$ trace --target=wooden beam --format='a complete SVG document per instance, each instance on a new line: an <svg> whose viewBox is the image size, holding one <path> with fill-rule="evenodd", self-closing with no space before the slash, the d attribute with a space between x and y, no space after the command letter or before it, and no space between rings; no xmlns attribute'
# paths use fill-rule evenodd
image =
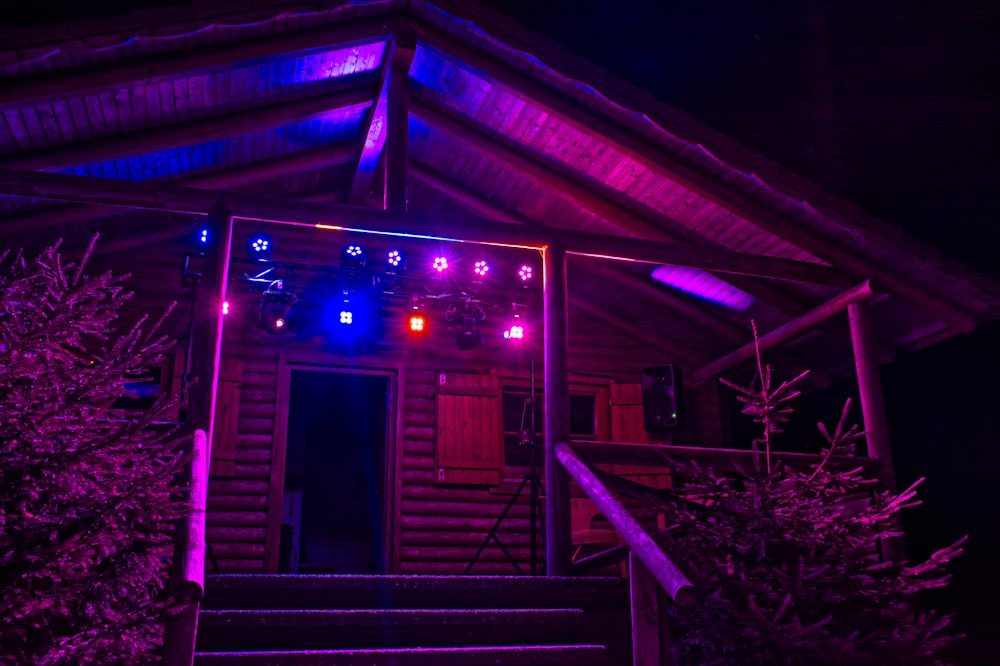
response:
<svg viewBox="0 0 1000 666"><path fill-rule="evenodd" d="M355 159L358 149L356 142L346 142L291 154L271 160L249 164L222 171L199 175L174 182L178 186L203 190L224 190L322 168L347 164ZM75 222L82 219L119 214L135 208L145 208L149 206L121 206L114 204L90 204L85 203L48 208L0 220L0 234L9 235L32 232ZM131 184L107 179L90 179L98 182ZM195 209L178 212L196 213Z"/></svg>
<svg viewBox="0 0 1000 666"><path fill-rule="evenodd" d="M891 444L887 422L878 364L876 360L875 341L873 331L869 304L863 300L850 303L847 307L854 353L858 384L869 456L878 460L883 464L881 480L886 488L895 490L896 485Z"/></svg>
<svg viewBox="0 0 1000 666"><path fill-rule="evenodd" d="M26 80L8 82L0 88L0 111L122 89L220 70L238 63L247 63L288 54L303 56L310 53L359 46L389 39L398 20L395 16L382 16L347 22L312 30L253 38L218 46L127 59L122 61L58 73L41 74Z"/></svg>
<svg viewBox="0 0 1000 666"><path fill-rule="evenodd" d="M315 90L263 107L227 114L222 114L168 126L83 142L0 159L0 167L30 170L52 170L97 163L236 136L306 119L331 110L355 111L372 104L372 86L375 78L369 73L350 77L325 86L320 94Z"/></svg>
<svg viewBox="0 0 1000 666"><path fill-rule="evenodd" d="M628 552L632 632L633 666L670 666L672 662L669 644L668 612L663 590L646 566L635 552Z"/></svg>
<svg viewBox="0 0 1000 666"><path fill-rule="evenodd" d="M374 176L377 172L386 138L386 117L388 101L388 84L391 58L393 51L394 41L389 41L386 46L383 57L380 88L375 104L371 107L367 120L366 138L351 186L348 202L353 205L365 205Z"/></svg>
<svg viewBox="0 0 1000 666"><path fill-rule="evenodd" d="M866 281L844 292L800 317L785 324L759 338L759 345L753 342L747 344L696 371L691 378L693 384L697 385L746 360L753 358L758 350L763 351L809 330L846 308L852 303L858 302L884 292L884 288L875 279Z"/></svg>
<svg viewBox="0 0 1000 666"><path fill-rule="evenodd" d="M860 256L858 251L778 213L765 204L734 187L732 182L743 182L745 178L726 179L688 164L649 138L646 133L591 108L569 94L515 69L496 56L459 40L426 21L415 22L415 28L423 41L462 62L465 66L521 99L528 98L532 104L588 136L596 138L615 150L668 177L679 185L832 264L859 275L868 275L880 278L890 290L909 300L929 314L940 318L958 331L967 332L975 327L975 319L959 307L890 271L880 262ZM743 174L738 169L720 161L734 176Z"/></svg>
<svg viewBox="0 0 1000 666"><path fill-rule="evenodd" d="M555 242L563 244L569 252L609 258L693 267L724 272L838 285L844 284L845 276L830 267L790 260L731 252L726 250L686 247L648 240L553 229L533 229L518 225L481 221L470 224L469 220L394 214L360 207L289 200L228 192L205 192L197 189L167 184L134 183L68 175L0 169L0 193L119 206L199 214L222 199L236 216L298 224L327 224L349 229L405 234L417 232L444 239L474 242L522 245L540 248Z"/></svg>
<svg viewBox="0 0 1000 666"><path fill-rule="evenodd" d="M394 213L405 213L407 209L407 196L406 181L409 152L408 144L409 128L409 89L410 77L409 72L415 52L415 39L411 33L397 34L395 46L391 56L388 86L385 168L384 208Z"/></svg>
<svg viewBox="0 0 1000 666"><path fill-rule="evenodd" d="M725 249L718 244L704 239L682 225L661 215L658 221L637 213L607 198L575 179L554 171L555 165L544 165L525 148L494 134L489 134L474 126L469 119L454 111L415 96L411 106L415 115L436 129L526 177L548 190L557 192L577 205L629 233L641 237L693 247L713 249ZM730 275L725 280L795 317L807 309L802 302L772 285L742 276L738 277ZM667 222L673 229L663 228L661 222ZM851 279L845 279L844 285L851 283Z"/></svg>
<svg viewBox="0 0 1000 666"><path fill-rule="evenodd" d="M569 440L570 427L568 338L568 300L567 269L565 248L551 244L544 253L543 297L544 307L544 394L545 424L544 470L546 481L546 553L547 573L551 576L569 575L572 562L571 550L570 481L567 471L557 458L556 445Z"/></svg>

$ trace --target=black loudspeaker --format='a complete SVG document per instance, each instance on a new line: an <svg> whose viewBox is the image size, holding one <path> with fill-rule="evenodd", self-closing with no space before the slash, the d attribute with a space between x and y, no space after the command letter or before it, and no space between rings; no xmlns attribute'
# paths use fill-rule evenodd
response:
<svg viewBox="0 0 1000 666"><path fill-rule="evenodd" d="M644 422L644 426L647 431L655 433L673 430L681 424L681 370L675 365L661 365L648 368L643 371L641 377Z"/></svg>

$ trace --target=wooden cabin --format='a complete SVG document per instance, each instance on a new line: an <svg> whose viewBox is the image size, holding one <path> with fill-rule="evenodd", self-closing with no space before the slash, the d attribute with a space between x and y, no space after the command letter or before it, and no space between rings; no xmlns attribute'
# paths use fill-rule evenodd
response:
<svg viewBox="0 0 1000 666"><path fill-rule="evenodd" d="M160 371L162 392L199 378L185 412L190 423L210 433L211 467L207 492L207 573L507 574L531 571L534 544L539 571L567 572L572 532L596 527L574 523L569 509L583 493L565 480L553 447L564 440L670 445L686 452L731 449L731 409L716 380L722 374L745 381L753 376L751 321L756 322L769 361L782 373L811 368L814 387L857 374L872 457L880 458L892 483L890 445L882 411L877 369L900 351L930 345L999 317L997 284L536 35L473 3L450 0L359 2L278 0L250 5L204 1L190 7L136 11L128 16L6 33L0 41L0 227L5 247L39 248L62 238L64 255L80 251L100 233L93 268L132 273L128 321L179 303L168 321L178 352ZM601 453L612 471L662 488L671 481L667 464L616 462L610 444ZM532 449L543 492L560 499L560 510L531 492ZM409 330L412 315L423 316L423 331ZM668 424L646 429L655 412ZM394 249L406 263L385 263Z"/></svg>

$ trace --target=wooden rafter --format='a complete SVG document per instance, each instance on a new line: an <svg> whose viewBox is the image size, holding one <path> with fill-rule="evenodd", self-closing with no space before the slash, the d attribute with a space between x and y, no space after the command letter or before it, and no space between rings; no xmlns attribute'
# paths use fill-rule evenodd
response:
<svg viewBox="0 0 1000 666"><path fill-rule="evenodd" d="M832 238L824 238L815 231L781 215L715 176L683 163L633 128L596 111L562 91L546 86L537 79L515 69L495 56L461 41L423 20L414 24L420 38L475 71L485 74L493 83L518 96L530 98L533 104L588 136L595 137L643 165L666 175L676 183L822 259L858 275L869 275L881 278L889 289L917 305L927 313L940 318L959 331L968 331L975 327L975 319L959 307L892 272L879 262L866 258Z"/></svg>
<svg viewBox="0 0 1000 666"><path fill-rule="evenodd" d="M235 215L239 217L283 221L290 223L335 225L388 233L411 234L417 232L442 238L474 242L525 245L541 248L558 242L574 253L692 267L723 272L837 285L844 285L845 277L834 269L816 264L721 250L687 247L648 240L553 229L526 229L522 226L478 221L470 225L467 219L429 218L342 205L305 202L221 191L210 192L173 185L154 185L58 174L0 169L0 192L15 195L103 204L124 207L202 214L219 200L224 200Z"/></svg>
<svg viewBox="0 0 1000 666"><path fill-rule="evenodd" d="M0 88L0 111L103 92L221 70L236 64L289 54L305 55L312 51L346 48L386 40L393 34L397 19L392 17L373 17L319 29L252 39L208 48L136 58L55 74L47 74L16 82L9 82Z"/></svg>
<svg viewBox="0 0 1000 666"><path fill-rule="evenodd" d="M331 110L353 112L372 105L372 88L375 78L370 74L360 74L324 86L320 92L315 89L264 107L217 115L158 128L98 139L0 159L0 167L31 170L51 170L109 161L236 136L306 119Z"/></svg>
<svg viewBox="0 0 1000 666"><path fill-rule="evenodd" d="M718 244L699 238L689 233L682 235L601 195L577 180L556 172L528 155L526 149L517 147L497 136L487 134L457 113L429 101L424 97L413 97L411 108L417 117L466 146L473 148L549 190L556 191L582 208L606 220L625 231L638 236L696 247L719 248ZM725 277L733 284L794 317L809 309L804 303L775 287L748 278ZM682 226L677 223L672 223L676 229Z"/></svg>
<svg viewBox="0 0 1000 666"><path fill-rule="evenodd" d="M230 169L173 181L177 185L204 190L223 190L322 168L348 164L356 158L358 148L356 142L344 142ZM0 232L9 235L38 231L74 222L81 219L119 214L133 208L141 208L147 206L126 206L99 204L78 203L65 206L53 207L0 220ZM92 179L99 182L114 183L119 181Z"/></svg>

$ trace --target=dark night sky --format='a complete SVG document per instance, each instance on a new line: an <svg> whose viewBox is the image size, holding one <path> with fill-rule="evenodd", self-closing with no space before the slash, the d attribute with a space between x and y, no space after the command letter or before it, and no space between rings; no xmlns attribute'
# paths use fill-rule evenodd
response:
<svg viewBox="0 0 1000 666"><path fill-rule="evenodd" d="M1000 201L1000 4L993 2L906 0L691 1L643 0L485 0L489 5L662 99L927 242L999 279ZM907 525L913 554L922 554L968 532L972 537L967 553L957 564L953 591L944 602L958 608L963 625L979 638L1000 643L996 628L1000 623L992 564L1000 554L1000 490L1000 353L1000 325L994 324L922 351L902 355L882 372L901 483L926 475L925 506L912 512ZM21 15L6 14L0 21L7 25L75 18L62 12L57 19L35 3L18 3ZM71 6L76 15L96 15L130 5L120 0L95 0ZM155 0L144 5L186 5L175 0Z"/></svg>

